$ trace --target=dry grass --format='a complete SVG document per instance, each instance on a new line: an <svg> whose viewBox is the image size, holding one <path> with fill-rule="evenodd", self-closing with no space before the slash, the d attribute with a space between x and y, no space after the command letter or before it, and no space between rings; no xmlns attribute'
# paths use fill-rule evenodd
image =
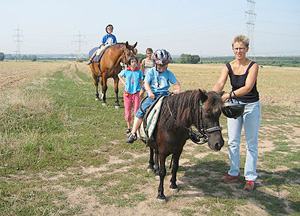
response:
<svg viewBox="0 0 300 216"><path fill-rule="evenodd" d="M258 84L258 91L259 91L262 104L279 105L290 106L295 108L299 108L300 96L299 86L300 80L300 68L291 68L266 66L259 69ZM75 79L80 79L72 72L77 70L86 74L91 77L90 69L87 65L83 63L59 61L53 62L38 62L22 61L18 62L10 61L8 62L0 62L0 95L4 93L4 91L12 87L18 86L25 81L30 79L33 83L37 76L49 74L59 70L64 70L65 75L68 77L72 76ZM170 64L169 69L174 73L181 83L183 91L191 89L195 89L199 88L207 91L211 90L218 79L224 64L188 64L184 65L180 64ZM226 91L230 91L229 79L224 89ZM108 83L109 87L113 86L113 80L109 78ZM92 78L91 79L91 84L93 83Z"/></svg>
<svg viewBox="0 0 300 216"><path fill-rule="evenodd" d="M17 62L13 61L6 61L4 62L0 62L0 95L7 89L21 85L23 82L29 79L33 80L35 78L49 74L59 70L61 70L65 67L67 67L70 62L42 62L20 61Z"/></svg>
<svg viewBox="0 0 300 216"><path fill-rule="evenodd" d="M284 68L276 67L266 66L259 69L258 81L257 82L258 87L257 87L260 94L260 98L263 105L273 105L288 106L296 108L299 108L300 96L300 89L299 85L300 81L300 68ZM208 91L211 90L218 79L221 71L224 65L222 64L206 64L190 65L170 64L169 69L175 73L181 84L183 90L193 89L200 88ZM229 78L224 89L226 91L230 91L230 85Z"/></svg>
<svg viewBox="0 0 300 216"><path fill-rule="evenodd" d="M264 113L265 121L277 123L271 124L263 123L261 128L260 145L259 174L261 178L258 188L252 196L242 190L242 181L234 185L219 184L218 179L226 172L221 167L228 166L227 149L223 148L220 152L211 152L207 146L198 146L188 141L180 161L181 169L178 174L178 182L181 188L177 195L173 195L166 189L166 194L171 200L164 206L156 204L157 184L151 175L145 172L148 151L140 144L124 145L125 136L119 134L124 122L122 113L111 108L97 106L93 100L94 87L89 67L83 63L71 62L0 62L0 109L11 106L18 114L26 115L29 120L34 119L33 123L51 122L52 116L43 118L49 113L55 113L58 107L54 95L62 95L63 104L55 121L62 120L64 129L59 131L49 128L41 133L37 127L20 133L15 137L5 133L0 139L0 145L11 151L9 161L11 157L34 156L35 151L39 154L38 163L42 166L46 166L47 171L31 171L31 167L6 176L0 176L0 195L4 195L3 204L0 197L0 208L7 211L5 215L23 214L19 212L29 212L34 215L46 214L51 215L67 214L72 215L203 215L229 215L233 213L241 215L268 215L273 212L283 212L276 209L276 205L284 206L289 214L296 213L295 203L299 201L299 195L293 193L299 187L298 172L294 167L297 162L292 160L299 147L299 122L285 123L293 117L286 116L270 111ZM300 68L291 68L265 67L259 70L258 87L263 105L284 105L297 108L300 96L299 78ZM224 64L206 65L186 65L170 64L169 69L175 73L184 90L201 88L208 91L212 89ZM55 165L48 166L40 163L47 153L58 158L52 162L62 163L64 158L72 164L65 169L55 170ZM35 91L45 87L41 84L48 80L64 83L58 88L52 88L53 95ZM3 125L9 127L24 122L10 117L10 121ZM74 105L73 100L77 103L87 99L86 104L77 107L76 112L72 110ZM58 70L62 71L63 79L50 75ZM97 110L97 116L89 115L87 107ZM290 147L290 151L277 151L276 147ZM76 88L83 90L80 95L73 96ZM118 127L118 131L112 132L104 129ZM292 155L290 161L284 160L288 153ZM209 166L211 160L218 162L215 166ZM112 79L109 79L109 89L113 86ZM281 164L277 168L268 167L274 164ZM244 157L245 145L242 145L242 157ZM165 187L168 187L169 175L165 181ZM75 81L75 87L70 84L69 80ZM229 81L224 90L229 91ZM279 146L284 140L288 145ZM11 165L3 163L3 168ZM25 81L28 85L19 85ZM92 129L85 127L88 123ZM97 121L91 120L100 116ZM82 71L88 78L81 75ZM286 182L280 182L286 177ZM21 107L20 111L14 107ZM25 121L24 126L30 124ZM283 133L287 138L282 138ZM81 165L76 167L76 162ZM76 157L80 154L80 160Z"/></svg>

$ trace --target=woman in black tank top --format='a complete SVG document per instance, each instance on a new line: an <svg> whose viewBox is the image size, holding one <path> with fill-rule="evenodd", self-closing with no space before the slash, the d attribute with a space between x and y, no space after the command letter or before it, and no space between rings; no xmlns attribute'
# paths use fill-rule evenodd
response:
<svg viewBox="0 0 300 216"><path fill-rule="evenodd" d="M246 58L246 54L249 49L249 39L243 35L237 35L232 42L232 48L235 56L235 60L225 65L221 72L220 77L213 89L213 90L221 93L229 76L232 89L230 93L224 93L222 99L224 102L232 98L235 103L239 102L245 104L245 110L242 116L238 117L237 119L229 118L227 119L228 133L228 147L230 163L230 169L227 175L222 178L222 181L228 183L237 180L240 175L239 171L240 159L239 149L241 136L242 127L244 124L247 151L244 172L246 183L243 190L252 191L255 186L255 182L258 177L256 170L257 165L258 145L258 134L261 116L261 111L259 98L259 94L257 90L257 83L258 67L257 63Z"/></svg>

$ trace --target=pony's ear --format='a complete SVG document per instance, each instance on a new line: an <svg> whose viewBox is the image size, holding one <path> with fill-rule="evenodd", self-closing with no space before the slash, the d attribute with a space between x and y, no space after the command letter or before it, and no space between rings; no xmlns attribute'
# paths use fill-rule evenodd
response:
<svg viewBox="0 0 300 216"><path fill-rule="evenodd" d="M226 91L222 91L218 93L220 96L221 97L225 92Z"/></svg>
<svg viewBox="0 0 300 216"><path fill-rule="evenodd" d="M129 45L127 40L125 44L126 46L127 49Z"/></svg>
<svg viewBox="0 0 300 216"><path fill-rule="evenodd" d="M199 90L200 100L204 103L208 98L208 97L205 91L202 91L200 88Z"/></svg>
<svg viewBox="0 0 300 216"><path fill-rule="evenodd" d="M134 49L136 47L138 42L137 42L133 45L132 46Z"/></svg>

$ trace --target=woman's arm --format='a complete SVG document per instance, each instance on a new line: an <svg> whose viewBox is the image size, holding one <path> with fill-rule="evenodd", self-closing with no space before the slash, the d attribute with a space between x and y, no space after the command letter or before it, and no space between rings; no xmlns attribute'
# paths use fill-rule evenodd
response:
<svg viewBox="0 0 300 216"><path fill-rule="evenodd" d="M143 59L141 65L141 70L144 76L145 74L144 75L145 69L145 59Z"/></svg>
<svg viewBox="0 0 300 216"><path fill-rule="evenodd" d="M229 71L226 65L222 68L221 74L217 82L213 88L213 91L220 92L222 91L226 83L228 77ZM222 100L225 101L227 101L229 98L229 94L223 94L222 96Z"/></svg>

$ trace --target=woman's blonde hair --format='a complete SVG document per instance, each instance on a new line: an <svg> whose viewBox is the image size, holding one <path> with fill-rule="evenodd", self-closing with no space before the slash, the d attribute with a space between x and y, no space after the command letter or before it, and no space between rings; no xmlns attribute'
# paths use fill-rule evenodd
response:
<svg viewBox="0 0 300 216"><path fill-rule="evenodd" d="M246 36L241 34L236 36L235 36L232 42L232 48L234 44L234 43L238 42L242 42L246 47L249 47L250 39Z"/></svg>

